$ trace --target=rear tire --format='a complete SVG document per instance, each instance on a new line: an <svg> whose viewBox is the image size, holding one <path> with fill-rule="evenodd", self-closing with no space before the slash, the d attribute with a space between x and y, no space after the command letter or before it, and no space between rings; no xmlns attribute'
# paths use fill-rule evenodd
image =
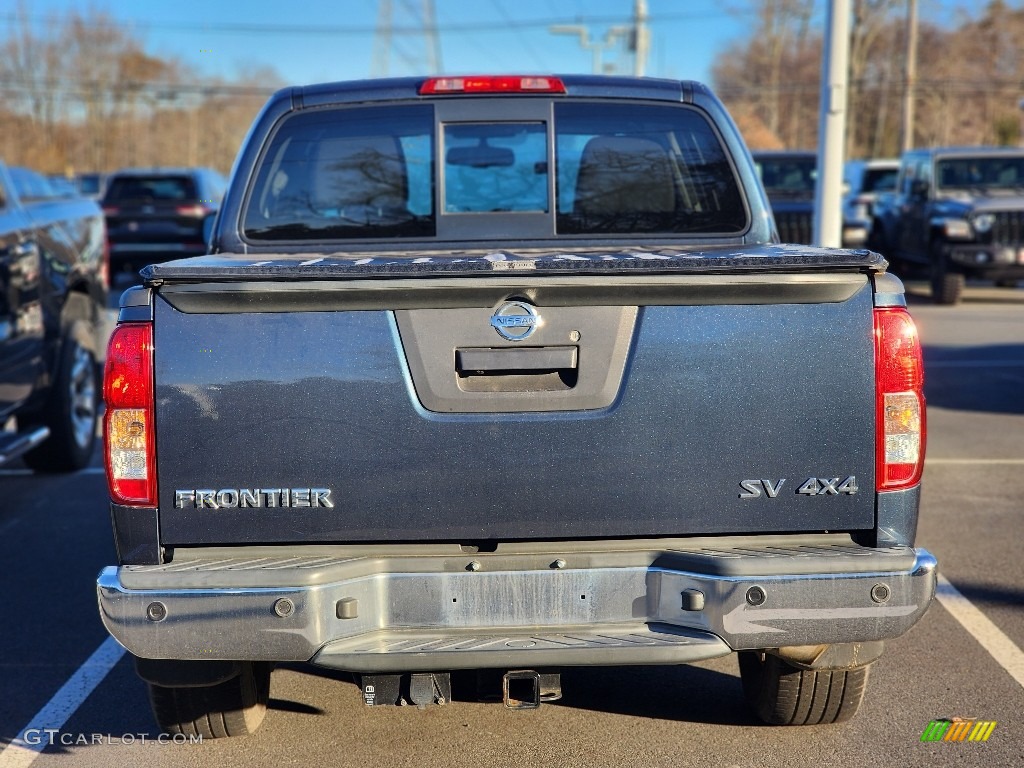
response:
<svg viewBox="0 0 1024 768"><path fill-rule="evenodd" d="M93 453L98 419L99 391L96 361L91 326L80 320L69 325L61 345L56 372L47 403L37 421L50 429L50 437L37 448L24 454L24 462L37 471L50 472L75 471L89 465Z"/></svg>
<svg viewBox="0 0 1024 768"><path fill-rule="evenodd" d="M217 685L190 687L165 687L148 683L150 701L154 716L161 730L166 733L211 739L251 735L256 731L264 719L269 698L271 665L267 662L243 662L241 674Z"/></svg>
<svg viewBox="0 0 1024 768"><path fill-rule="evenodd" d="M942 253L933 251L931 266L931 290L933 301L938 304L952 306L960 302L965 285L965 276L961 273L951 271Z"/></svg>
<svg viewBox="0 0 1024 768"><path fill-rule="evenodd" d="M868 678L869 665L842 670L802 670L773 655L756 651L742 651L738 654L740 671L745 697L761 721L774 725L812 725L842 722L850 719L856 714L862 702Z"/></svg>

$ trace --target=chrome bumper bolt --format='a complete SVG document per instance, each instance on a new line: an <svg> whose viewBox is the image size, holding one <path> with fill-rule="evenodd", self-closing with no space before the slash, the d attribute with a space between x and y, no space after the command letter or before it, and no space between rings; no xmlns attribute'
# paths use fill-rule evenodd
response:
<svg viewBox="0 0 1024 768"><path fill-rule="evenodd" d="M165 605L160 602L153 602L148 605L146 611L147 618L151 621L156 622L162 621L167 615L167 610Z"/></svg>
<svg viewBox="0 0 1024 768"><path fill-rule="evenodd" d="M273 608L275 613L278 617L285 618L289 617L294 611L294 604L289 598L281 598L275 602Z"/></svg>

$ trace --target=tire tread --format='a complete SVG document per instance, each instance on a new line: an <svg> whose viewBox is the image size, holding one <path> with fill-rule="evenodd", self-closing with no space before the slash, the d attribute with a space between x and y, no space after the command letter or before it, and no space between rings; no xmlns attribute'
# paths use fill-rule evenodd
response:
<svg viewBox="0 0 1024 768"><path fill-rule="evenodd" d="M270 664L257 662L243 665L242 672L236 677L213 686L177 688L148 684L150 701L154 716L160 728L170 735L178 734L205 739L217 739L248 735L255 732L264 718L269 694Z"/></svg>
<svg viewBox="0 0 1024 768"><path fill-rule="evenodd" d="M746 698L759 718L767 723L777 725L814 725L843 722L853 717L861 705L866 687L870 665L841 670L804 670L793 666L776 656L752 651L744 651L739 654L741 677Z"/></svg>

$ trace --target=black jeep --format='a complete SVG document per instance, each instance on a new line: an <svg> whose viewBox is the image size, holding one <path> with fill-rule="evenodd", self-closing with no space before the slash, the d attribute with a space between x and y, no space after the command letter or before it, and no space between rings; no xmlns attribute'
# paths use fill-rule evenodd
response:
<svg viewBox="0 0 1024 768"><path fill-rule="evenodd" d="M897 273L920 265L928 268L933 298L937 303L953 305L959 301L967 277L994 280L998 286L1015 287L1024 276L1024 149L994 148L935 148L914 150L903 155L896 192L882 196L876 205L869 246L894 262Z"/></svg>

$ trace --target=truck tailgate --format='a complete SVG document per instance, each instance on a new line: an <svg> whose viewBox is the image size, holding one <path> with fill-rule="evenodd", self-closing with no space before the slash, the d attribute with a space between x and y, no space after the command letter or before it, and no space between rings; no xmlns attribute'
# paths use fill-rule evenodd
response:
<svg viewBox="0 0 1024 768"><path fill-rule="evenodd" d="M255 283L184 280L160 287L155 300L156 425L161 540L167 545L296 542L417 541L484 541L869 529L874 526L875 418L871 283L864 271L801 274L739 274L381 280ZM494 317L525 316L532 310L536 320L506 324ZM520 335L529 326L529 338L508 340L499 331Z"/></svg>

